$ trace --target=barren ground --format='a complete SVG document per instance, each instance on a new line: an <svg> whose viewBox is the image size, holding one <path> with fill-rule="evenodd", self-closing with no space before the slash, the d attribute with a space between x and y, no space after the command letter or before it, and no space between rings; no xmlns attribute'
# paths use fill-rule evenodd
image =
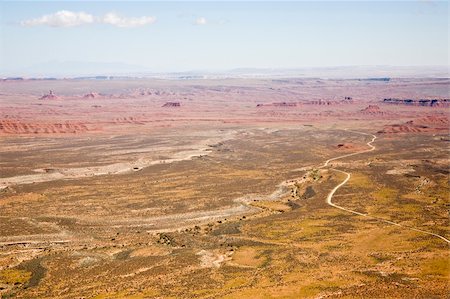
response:
<svg viewBox="0 0 450 299"><path fill-rule="evenodd" d="M0 295L6 298L399 298L444 298L448 297L450 275L448 210L449 206L449 108L383 104L383 98L448 98L449 79L394 79L390 81L300 79L270 80L243 79L184 81L156 80L75 80L0 82ZM351 173L350 179L333 193L333 204L371 217L354 214L327 204L327 195L346 178L346 173ZM57 98L39 99L51 89ZM374 151L368 151L372 135L376 135ZM327 159L362 152L335 160L322 167ZM416 230L421 230L445 237L439 238Z"/></svg>

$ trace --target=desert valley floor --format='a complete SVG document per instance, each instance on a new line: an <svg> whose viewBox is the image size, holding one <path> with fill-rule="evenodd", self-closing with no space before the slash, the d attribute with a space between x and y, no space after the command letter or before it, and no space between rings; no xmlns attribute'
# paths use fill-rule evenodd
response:
<svg viewBox="0 0 450 299"><path fill-rule="evenodd" d="M430 78L345 80L301 79L242 79L176 80L140 79L81 80L5 80L0 83L0 296L7 298L448 298L450 277L449 232L449 79Z"/></svg>

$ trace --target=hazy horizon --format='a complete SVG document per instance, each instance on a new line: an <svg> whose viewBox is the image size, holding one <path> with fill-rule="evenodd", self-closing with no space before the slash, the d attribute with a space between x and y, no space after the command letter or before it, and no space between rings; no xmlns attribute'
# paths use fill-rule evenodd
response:
<svg viewBox="0 0 450 299"><path fill-rule="evenodd" d="M449 77L449 65L410 66L372 65L354 65L310 67L274 68L264 68L240 67L229 69L197 69L178 71L157 71L137 65L130 65L122 63L107 63L79 62L69 61L67 62L54 62L44 63L19 71L15 71L11 72L5 71L0 72L0 78L55 78L59 79L104 76L116 77L157 78L187 79L192 78L200 79L229 78L260 78L264 77L268 78L272 77L295 78L311 78L318 77L326 79L340 78L344 79L359 78L382 77L402 77L406 78L419 77ZM51 69L55 71L47 71Z"/></svg>

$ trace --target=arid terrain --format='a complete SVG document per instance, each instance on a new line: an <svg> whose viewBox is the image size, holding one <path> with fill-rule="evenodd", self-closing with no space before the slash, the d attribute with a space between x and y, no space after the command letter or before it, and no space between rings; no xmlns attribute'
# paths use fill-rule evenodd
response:
<svg viewBox="0 0 450 299"><path fill-rule="evenodd" d="M5 298L448 298L450 277L449 226L449 78L297 79L224 79L178 80L114 78L110 79L0 80L0 297Z"/></svg>

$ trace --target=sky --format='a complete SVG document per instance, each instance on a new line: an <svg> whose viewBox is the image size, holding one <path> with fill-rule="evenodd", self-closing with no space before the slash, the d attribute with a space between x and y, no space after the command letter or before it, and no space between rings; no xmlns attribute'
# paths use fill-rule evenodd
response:
<svg viewBox="0 0 450 299"><path fill-rule="evenodd" d="M96 66L120 70L142 70L159 72L228 70L238 68L290 68L371 65L414 66L435 65L448 65L449 51L449 9L447 1L296 1L284 2L276 1L182 2L162 1L101 1L97 2L75 1L0 1L0 67L3 73L14 74L53 71L57 68L73 68L80 72Z"/></svg>

